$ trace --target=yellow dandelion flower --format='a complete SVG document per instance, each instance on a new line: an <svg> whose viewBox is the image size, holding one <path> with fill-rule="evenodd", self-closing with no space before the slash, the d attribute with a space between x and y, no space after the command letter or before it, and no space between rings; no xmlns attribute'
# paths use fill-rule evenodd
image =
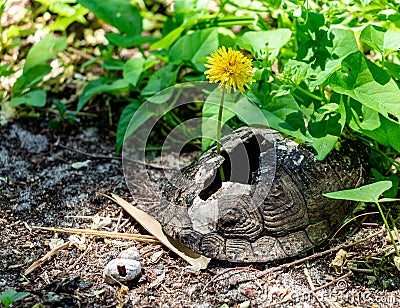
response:
<svg viewBox="0 0 400 308"><path fill-rule="evenodd" d="M207 57L207 63L204 67L210 68L205 72L207 79L211 82L219 83L219 88L221 89L225 86L229 94L231 87L236 93L236 88L242 92L246 91L244 87L249 88L248 82L249 83L256 81L252 78L254 75L251 60L245 57L241 52L233 50L230 46L227 50L225 46L221 46L217 51L211 53L211 57Z"/></svg>

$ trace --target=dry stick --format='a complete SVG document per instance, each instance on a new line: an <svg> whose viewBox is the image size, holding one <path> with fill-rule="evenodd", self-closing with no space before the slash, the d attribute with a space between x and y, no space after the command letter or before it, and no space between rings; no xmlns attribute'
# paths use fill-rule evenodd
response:
<svg viewBox="0 0 400 308"><path fill-rule="evenodd" d="M312 294L316 292L326 288L332 285L337 282L342 280L352 275L352 272L350 271L349 270L346 274L339 277L321 286L307 292L301 294L303 296L307 294ZM266 306L264 307L274 307L278 305L281 305L292 301L295 299L287 299L277 302L276 302Z"/></svg>
<svg viewBox="0 0 400 308"><path fill-rule="evenodd" d="M119 238L139 241L140 242L145 242L160 243L154 236L148 235L135 234L123 233L119 233L103 231L91 230L82 229L68 228L59 228L47 227L33 226L32 229L38 229L56 232L62 232L76 234L82 234L92 236L98 236L115 238Z"/></svg>
<svg viewBox="0 0 400 308"><path fill-rule="evenodd" d="M306 277L308 283L310 287L311 291L313 291L315 290L315 286L313 282L310 274L307 267L304 267L304 273ZM312 294L316 300L320 305L321 307L325 308L325 304L318 298L314 292Z"/></svg>
<svg viewBox="0 0 400 308"><path fill-rule="evenodd" d="M49 259L60 250L67 248L70 244L71 242L69 241L65 243L57 246L55 247L47 253L41 258L33 263L24 273L24 275L27 275L34 271L36 268L40 267L43 263Z"/></svg>
<svg viewBox="0 0 400 308"><path fill-rule="evenodd" d="M91 220L96 216L92 216L76 215L68 215L63 217L68 218L86 219L91 219ZM102 216L98 216L98 218L103 219L109 218L109 217ZM118 218L110 218L113 221L117 221L120 219Z"/></svg>
<svg viewBox="0 0 400 308"><path fill-rule="evenodd" d="M367 237L355 242L347 244L344 244L340 245L328 250L316 253L307 257L288 263L275 267L267 269L263 271L257 275L257 279L267 274L287 268L298 265L306 261L312 260L318 257L320 257L342 249L348 248L357 245L366 241L372 238L382 234L386 231L385 230L381 230L368 236Z"/></svg>
<svg viewBox="0 0 400 308"><path fill-rule="evenodd" d="M79 50L72 47L69 47L68 50L69 51L76 54L85 59L90 60L94 59L95 58L91 55L86 54L83 52Z"/></svg>
<svg viewBox="0 0 400 308"><path fill-rule="evenodd" d="M87 156L94 159L101 159L118 160L122 160L122 157L114 156L100 155L88 153L71 147L60 144L55 144L55 145L60 147L77 153L83 155ZM149 167L156 169L163 169L174 170L177 168L172 167L162 166L154 164L148 163L139 160L131 159L133 158L124 157L124 159L131 162Z"/></svg>
<svg viewBox="0 0 400 308"><path fill-rule="evenodd" d="M250 270L254 271L258 271L260 270L250 267L237 267L233 268L229 268L222 271L214 276L211 280L207 282L205 286L203 287L202 292L203 293L208 286L212 283L216 281L217 279L218 278L227 273L233 271L239 271L239 273L245 271L249 272ZM237 273L236 273L234 274L239 274Z"/></svg>

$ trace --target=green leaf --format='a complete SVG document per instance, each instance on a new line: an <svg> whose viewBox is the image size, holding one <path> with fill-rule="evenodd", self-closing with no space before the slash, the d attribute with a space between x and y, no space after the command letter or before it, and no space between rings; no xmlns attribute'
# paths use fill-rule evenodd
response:
<svg viewBox="0 0 400 308"><path fill-rule="evenodd" d="M30 106L37 107L41 107L45 106L46 102L46 93L45 91L41 89L37 89L26 93L21 96L19 96L11 98L11 104L15 106L24 104Z"/></svg>
<svg viewBox="0 0 400 308"><path fill-rule="evenodd" d="M197 19L191 19L187 21L187 22L175 29L170 32L164 37L158 41L151 45L150 50L162 49L166 49L167 50L171 47L174 42L180 38L183 32L191 28L197 23Z"/></svg>
<svg viewBox="0 0 400 308"><path fill-rule="evenodd" d="M205 102L203 106L202 113L202 125L201 129L202 133L202 150L204 151L215 142L217 135L217 123L220 103L222 92L220 89L216 88L210 93ZM235 104L242 94L239 92L233 92L229 93L225 93L224 98L222 117L221 121L222 125L235 116Z"/></svg>
<svg viewBox="0 0 400 308"><path fill-rule="evenodd" d="M134 86L136 86L143 69L143 66L145 62L144 58L132 58L127 61L124 65L123 70L123 78Z"/></svg>
<svg viewBox="0 0 400 308"><path fill-rule="evenodd" d="M312 117L308 124L309 133L315 138L311 146L317 151L316 160L323 160L331 151L338 140L341 134L343 129L346 122L346 113L344 104L341 98L337 104L329 104L332 105L336 105L338 109L323 113L314 113ZM331 98L331 102L333 102L335 98L333 95Z"/></svg>
<svg viewBox="0 0 400 308"><path fill-rule="evenodd" d="M12 93L16 96L17 96L22 93L25 89L32 87L39 83L45 76L51 72L51 66L46 64L41 64L43 65L39 65L35 66L28 70L23 72L23 73L17 80L14 84L12 89Z"/></svg>
<svg viewBox="0 0 400 308"><path fill-rule="evenodd" d="M75 9L69 5L64 1L56 0L50 2L49 10L61 16L71 16L75 13Z"/></svg>
<svg viewBox="0 0 400 308"><path fill-rule="evenodd" d="M331 38L331 42L325 46L328 57L326 59L324 64L313 69L309 71L310 75L318 76L316 79L311 81L310 84L311 87L321 85L335 70L339 69L344 58L358 50L358 46L354 34L353 30L347 30L343 29L333 28L330 32L329 37Z"/></svg>
<svg viewBox="0 0 400 308"><path fill-rule="evenodd" d="M78 3L84 6L94 13L98 17L102 19L107 23L117 28L120 32L125 33L130 36L140 35L142 31L142 18L138 9L128 0L98 0L94 1L90 0L78 0Z"/></svg>
<svg viewBox="0 0 400 308"><path fill-rule="evenodd" d="M110 57L106 59L105 59L103 63L101 65L104 69L109 70L123 70L123 69L125 62L119 59L115 59Z"/></svg>
<svg viewBox="0 0 400 308"><path fill-rule="evenodd" d="M63 50L67 47L67 40L65 37L57 38L52 35L47 35L47 36L34 45L32 47L29 51L27 55L23 70L25 74L25 72L38 65L46 63L50 59L57 55L57 53Z"/></svg>
<svg viewBox="0 0 400 308"><path fill-rule="evenodd" d="M125 107L118 123L116 149L117 153L119 153L121 149L123 142L130 136L134 133L148 120L159 111L154 104L149 103L145 102L145 103L139 106L139 102L135 102Z"/></svg>
<svg viewBox="0 0 400 308"><path fill-rule="evenodd" d="M372 168L371 170L373 175L376 180L381 181L388 180L392 182L392 187L388 190L383 193L383 196L388 198L392 198L396 197L398 192L400 179L399 175L395 174L391 174L390 176L385 176L380 173L376 169Z"/></svg>
<svg viewBox="0 0 400 308"><path fill-rule="evenodd" d="M175 84L179 70L180 66L177 66L173 64L169 64L166 66L161 68L154 73L149 80L147 85L141 90L141 95L146 96L155 94L164 89L170 86Z"/></svg>
<svg viewBox="0 0 400 308"><path fill-rule="evenodd" d="M397 137L400 136L400 125L386 118L379 114L375 111L371 109L366 113L365 113L360 110L365 110L368 108L361 108L359 103L353 101L350 107L347 108L347 114L349 127L353 130L373 139L377 142L385 146L391 146L396 150L400 152L400 138ZM375 125L369 124L369 127L363 123L372 123L373 121ZM361 122L360 118L363 118L363 121Z"/></svg>
<svg viewBox="0 0 400 308"><path fill-rule="evenodd" d="M364 55L360 52L356 52L346 57L342 62L342 66L340 70L331 75L329 80L333 90L338 93L345 94L358 101L365 106L378 112L390 120L390 114L400 119L400 90L396 83L384 70L368 60L365 59Z"/></svg>
<svg viewBox="0 0 400 308"><path fill-rule="evenodd" d="M362 31L360 35L360 40L372 48L379 51L380 53L387 54L396 51L400 51L400 31L391 30L391 29L388 30L378 26L372 25L367 25Z"/></svg>
<svg viewBox="0 0 400 308"><path fill-rule="evenodd" d="M159 39L154 37L148 36L134 35L136 36L125 36L120 34L114 33L109 33L105 34L106 39L112 44L112 45L124 48L136 47L146 43L152 43L158 41Z"/></svg>
<svg viewBox="0 0 400 308"><path fill-rule="evenodd" d="M237 40L237 45L251 52L256 55L260 56L264 55L268 55L270 60L276 58L279 53L279 50L289 41L292 34L291 30L284 28L279 29L266 31L252 31L246 32L241 36Z"/></svg>
<svg viewBox="0 0 400 308"><path fill-rule="evenodd" d="M379 202L379 196L392 187L392 181L381 181L375 183L363 186L353 189L327 193L323 194L323 196L335 199L348 200L363 202Z"/></svg>
<svg viewBox="0 0 400 308"><path fill-rule="evenodd" d="M8 289L1 294L0 295L0 302L4 304L6 306L4 307L9 307L9 305L30 295L30 293L26 292L17 292L13 289Z"/></svg>
<svg viewBox="0 0 400 308"><path fill-rule="evenodd" d="M385 68L387 69L391 76L399 80L400 80L400 65L392 62L385 62Z"/></svg>
<svg viewBox="0 0 400 308"><path fill-rule="evenodd" d="M169 59L171 62L185 60L191 61L196 68L200 71L205 71L204 63L206 62L205 57L218 48L218 32L217 28L211 28L209 29L199 30L193 33L184 36L178 40L176 42L171 48L169 52Z"/></svg>
<svg viewBox="0 0 400 308"><path fill-rule="evenodd" d="M122 79L99 78L88 83L83 90L77 106L77 111L80 111L85 105L94 95L105 92L112 92L126 90L129 88L129 84L126 80Z"/></svg>
<svg viewBox="0 0 400 308"><path fill-rule="evenodd" d="M137 128L138 128L152 116L152 114L144 112L140 114L136 114L135 122L132 126L129 133L127 135L126 133L131 120L141 105L139 101L135 101L125 107L120 116L116 136L116 153L119 154L126 137L127 137L134 133Z"/></svg>

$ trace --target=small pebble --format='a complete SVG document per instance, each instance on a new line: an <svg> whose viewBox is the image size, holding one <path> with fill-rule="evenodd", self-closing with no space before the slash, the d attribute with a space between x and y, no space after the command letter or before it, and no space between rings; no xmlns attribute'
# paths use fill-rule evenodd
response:
<svg viewBox="0 0 400 308"><path fill-rule="evenodd" d="M141 275L141 266L139 261L135 260L127 259L122 259L118 258L110 261L105 267L103 273L103 277L105 282L109 284L115 284L116 280L120 282L126 282L135 279Z"/></svg>
<svg viewBox="0 0 400 308"><path fill-rule="evenodd" d="M118 257L118 258L123 259L128 259L135 260L139 261L140 259L140 254L136 247L129 247L128 249L121 251L121 252Z"/></svg>
<svg viewBox="0 0 400 308"><path fill-rule="evenodd" d="M161 258L163 254L163 251L161 250L156 252L152 255L151 259L151 263L157 263Z"/></svg>

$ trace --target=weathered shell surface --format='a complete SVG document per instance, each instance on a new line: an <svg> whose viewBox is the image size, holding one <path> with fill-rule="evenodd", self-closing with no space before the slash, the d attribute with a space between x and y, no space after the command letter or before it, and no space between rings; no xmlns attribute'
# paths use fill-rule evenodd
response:
<svg viewBox="0 0 400 308"><path fill-rule="evenodd" d="M333 150L323 162L316 161L312 150L283 137L277 131L261 128L241 128L222 139L223 152L219 156L214 147L203 153L194 163L183 169L181 174L175 176L165 187L160 205L151 210L151 214L159 220L168 235L179 240L192 250L212 258L240 262L265 262L295 256L320 244L335 232L346 217L353 209L355 204L348 201L336 200L323 197L321 193L353 188L363 183L363 163L364 155L363 150L356 150L345 142L341 144L340 150ZM221 182L218 169L223 163L227 181Z"/></svg>

